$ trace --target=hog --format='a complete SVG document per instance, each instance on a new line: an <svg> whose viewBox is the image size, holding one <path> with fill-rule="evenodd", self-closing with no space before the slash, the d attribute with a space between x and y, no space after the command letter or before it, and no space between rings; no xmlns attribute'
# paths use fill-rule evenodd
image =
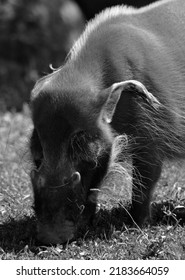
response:
<svg viewBox="0 0 185 280"><path fill-rule="evenodd" d="M127 137L128 141L126 151L131 155L133 168L132 177L132 204L130 213L135 223L141 226L150 218L150 205L153 189L160 176L163 163L166 159L185 158L185 92L185 2L181 0L164 0L139 9L123 6L113 7L102 12L89 22L81 36L75 43L66 59L64 65L39 80L36 84L31 95L31 104L32 118L34 127L30 141L30 149L34 166L31 172L31 179L33 187L35 212L38 220L37 228L38 232L37 238L42 242L48 244L64 243L75 239L80 228L91 221L95 213L98 190L107 174L114 155L113 147L117 137ZM125 158L125 146L119 140L119 159L120 167Z"/></svg>

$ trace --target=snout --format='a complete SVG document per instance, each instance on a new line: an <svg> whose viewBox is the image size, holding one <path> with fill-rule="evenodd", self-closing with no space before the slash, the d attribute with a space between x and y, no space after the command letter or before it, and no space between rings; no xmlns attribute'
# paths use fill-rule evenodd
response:
<svg viewBox="0 0 185 280"><path fill-rule="evenodd" d="M38 223L37 228L37 240L41 243L46 245L50 245L53 244L53 245L66 243L73 240L75 236L75 227L74 223L70 221L66 221L61 225L50 226L41 224L42 223Z"/></svg>

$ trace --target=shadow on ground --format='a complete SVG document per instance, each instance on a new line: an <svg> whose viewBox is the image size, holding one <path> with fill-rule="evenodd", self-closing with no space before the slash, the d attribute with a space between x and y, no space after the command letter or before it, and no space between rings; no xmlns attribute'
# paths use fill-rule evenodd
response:
<svg viewBox="0 0 185 280"><path fill-rule="evenodd" d="M7 253L8 252L12 252L13 250L15 254L19 252L25 248L25 246L29 246L31 248L35 246L36 221L34 217L24 217L18 220L12 219L0 225L0 244L1 250L2 250Z"/></svg>
<svg viewBox="0 0 185 280"><path fill-rule="evenodd" d="M7 253L14 251L15 254L25 249L26 245L34 253L36 253L39 245L36 240L36 220L34 216L30 217L23 217L19 220L11 219L7 222L0 225L0 249ZM107 239L111 238L112 234L115 230L122 231L126 229L131 226L131 220L128 214L128 211L124 209L122 205L119 205L109 210L105 209L100 209L96 215L94 220L92 224L79 232L78 237L83 239L83 240L99 238L102 239ZM181 205L175 206L173 201L163 201L161 202L154 202L152 205L152 225L162 224L173 225L178 224L185 225L185 205ZM133 223L132 226L133 229Z"/></svg>

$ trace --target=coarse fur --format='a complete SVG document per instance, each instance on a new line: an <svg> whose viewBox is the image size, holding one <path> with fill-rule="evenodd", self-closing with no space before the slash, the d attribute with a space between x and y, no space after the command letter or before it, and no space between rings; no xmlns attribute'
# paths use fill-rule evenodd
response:
<svg viewBox="0 0 185 280"><path fill-rule="evenodd" d="M133 172L133 183L132 208L131 213L135 221L141 226L149 214L149 206L153 188L159 178L164 160L179 157L185 158L185 19L185 2L181 0L165 0L152 4L147 7L139 9L122 6L110 8L97 15L87 26L84 32L74 45L63 66L38 81L32 93L32 108L34 127L31 143L31 150L38 173L32 173L32 179L35 197L36 213L40 222L40 239L44 239L48 243L65 242L67 238L72 239L77 231L79 221L88 219L95 210L95 199L97 194L94 190L100 186L103 179L109 171L113 169L125 175L125 170L120 169L127 153L132 154ZM160 106L156 110L141 98L136 88L133 95L133 90L125 89L119 82L133 80L138 81L159 101ZM71 182L72 174L81 174L81 182L76 187L75 182ZM65 186L55 191L55 195L49 196L52 186ZM110 122L106 121L106 115L111 115ZM126 135L128 142L126 147L124 140Z"/></svg>

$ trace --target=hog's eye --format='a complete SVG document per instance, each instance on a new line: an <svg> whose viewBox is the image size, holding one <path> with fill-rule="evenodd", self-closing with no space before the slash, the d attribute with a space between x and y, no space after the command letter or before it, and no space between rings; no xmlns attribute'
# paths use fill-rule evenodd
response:
<svg viewBox="0 0 185 280"><path fill-rule="evenodd" d="M94 136L84 132L80 132L72 136L69 148L69 152L71 160L76 162L78 166L78 168L84 170L91 169L95 168L98 164L98 160L100 155L100 142L98 136L94 135Z"/></svg>
<svg viewBox="0 0 185 280"><path fill-rule="evenodd" d="M92 141L93 141L91 136L86 133L82 131L72 136L69 147L69 153L72 160L89 160L87 159L91 157L91 152L89 148Z"/></svg>
<svg viewBox="0 0 185 280"><path fill-rule="evenodd" d="M41 156L39 159L35 159L34 162L37 170L38 168L39 170L40 165L41 166L43 158Z"/></svg>

